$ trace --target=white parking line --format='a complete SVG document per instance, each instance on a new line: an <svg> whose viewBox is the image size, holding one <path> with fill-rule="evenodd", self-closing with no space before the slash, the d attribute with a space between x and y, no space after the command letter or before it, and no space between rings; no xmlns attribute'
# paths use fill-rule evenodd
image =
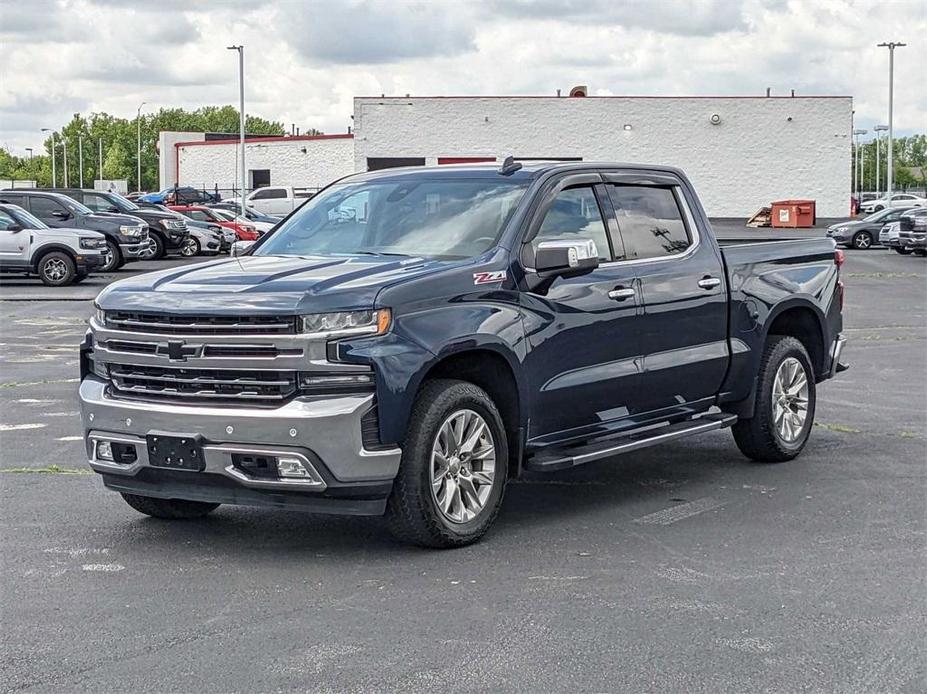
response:
<svg viewBox="0 0 927 694"><path fill-rule="evenodd" d="M56 441L65 442L75 441L79 441L83 440L83 436L66 436L62 437L56 438Z"/></svg>
<svg viewBox="0 0 927 694"><path fill-rule="evenodd" d="M9 431L24 430L42 428L46 427L46 424L42 423L30 423L26 424L18 424L14 425L6 424L0 424L0 431Z"/></svg>
<svg viewBox="0 0 927 694"><path fill-rule="evenodd" d="M641 524L668 525L704 512L712 510L722 506L722 502L716 500L710 497L706 497L689 502L684 503L653 513L637 518L633 522Z"/></svg>

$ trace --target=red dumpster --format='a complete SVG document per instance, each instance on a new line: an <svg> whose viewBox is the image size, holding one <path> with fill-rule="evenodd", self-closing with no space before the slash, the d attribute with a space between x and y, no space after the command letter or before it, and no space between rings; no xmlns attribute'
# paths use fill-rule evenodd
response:
<svg viewBox="0 0 927 694"><path fill-rule="evenodd" d="M785 200L772 202L772 227L781 228L806 228L814 226L816 219L816 202L812 200Z"/></svg>

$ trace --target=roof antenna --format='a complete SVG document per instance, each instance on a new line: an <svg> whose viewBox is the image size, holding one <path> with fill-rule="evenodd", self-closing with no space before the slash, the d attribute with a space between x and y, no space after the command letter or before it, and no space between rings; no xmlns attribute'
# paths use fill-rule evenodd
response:
<svg viewBox="0 0 927 694"><path fill-rule="evenodd" d="M509 176L522 168L522 164L515 161L513 156L510 155L505 158L498 172L500 175Z"/></svg>

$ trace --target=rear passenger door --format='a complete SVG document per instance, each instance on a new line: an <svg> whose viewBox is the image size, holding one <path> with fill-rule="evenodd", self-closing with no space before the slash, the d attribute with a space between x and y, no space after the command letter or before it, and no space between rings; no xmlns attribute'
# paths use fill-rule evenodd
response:
<svg viewBox="0 0 927 694"><path fill-rule="evenodd" d="M685 413L710 406L719 390L727 369L729 357L726 280L719 250L710 237L701 235L686 188L672 175L606 174L607 186L628 262L635 268L643 311L636 325L643 355L638 406L645 412Z"/></svg>

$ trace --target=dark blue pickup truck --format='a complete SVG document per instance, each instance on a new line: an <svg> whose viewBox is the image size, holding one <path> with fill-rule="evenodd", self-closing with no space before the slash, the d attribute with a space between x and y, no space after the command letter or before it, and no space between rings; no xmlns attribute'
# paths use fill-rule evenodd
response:
<svg viewBox="0 0 927 694"><path fill-rule="evenodd" d="M398 538L426 546L461 546L482 537L499 510L507 480L524 472L559 470L702 432L729 427L740 450L754 461L783 462L801 453L813 425L816 385L841 370L843 286L839 278L843 256L829 239L719 246L694 190L682 171L667 167L584 163L521 165L508 159L503 165L397 169L349 176L326 188L249 249L239 245L231 259L169 269L116 282L101 293L82 351L80 397L89 463L135 510L164 519L203 516L224 502L350 514L385 515Z"/></svg>

